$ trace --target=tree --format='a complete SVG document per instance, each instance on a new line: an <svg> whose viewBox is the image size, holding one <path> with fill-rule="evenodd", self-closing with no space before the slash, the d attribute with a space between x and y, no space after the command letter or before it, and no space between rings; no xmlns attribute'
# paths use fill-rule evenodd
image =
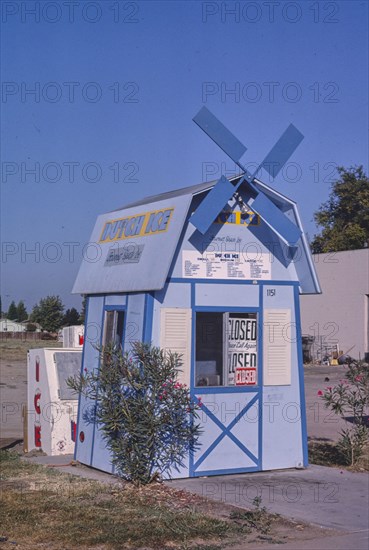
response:
<svg viewBox="0 0 369 550"><path fill-rule="evenodd" d="M170 475L170 470L182 466L186 455L197 447L197 440L200 434L200 426L194 422L201 404L201 399L192 399L188 388L176 380L180 363L180 356L143 343L134 342L130 353L122 353L120 346L108 346L101 349L100 369L72 377L66 381L69 387L95 401L95 407L86 416L87 421L97 422L112 454L112 461L119 475L138 484L147 484L163 475Z"/></svg>
<svg viewBox="0 0 369 550"><path fill-rule="evenodd" d="M28 319L28 314L25 306L23 301L22 300L18 302L17 309L17 318L19 322L20 322L24 321Z"/></svg>
<svg viewBox="0 0 369 550"><path fill-rule="evenodd" d="M86 305L86 296L83 296L81 312L79 318L79 324L83 324L85 323Z"/></svg>
<svg viewBox="0 0 369 550"><path fill-rule="evenodd" d="M369 180L364 172L363 166L347 168L341 167L336 168L340 177L332 185L330 196L314 215L315 223L323 229L319 235L315 235L311 245L312 253L330 252L365 248L369 246Z"/></svg>
<svg viewBox="0 0 369 550"><path fill-rule="evenodd" d="M14 301L12 301L9 306L9 308L7 314L7 318L10 320L16 320L18 319L17 314L17 307Z"/></svg>
<svg viewBox="0 0 369 550"><path fill-rule="evenodd" d="M62 326L64 307L59 296L48 296L45 298L40 300L39 304L35 305L30 316L30 321L39 323L43 329L52 332L58 331Z"/></svg>
<svg viewBox="0 0 369 550"><path fill-rule="evenodd" d="M80 316L77 310L74 307L70 309L67 309L65 315L64 314L62 325L64 326L68 326L79 325L80 323Z"/></svg>

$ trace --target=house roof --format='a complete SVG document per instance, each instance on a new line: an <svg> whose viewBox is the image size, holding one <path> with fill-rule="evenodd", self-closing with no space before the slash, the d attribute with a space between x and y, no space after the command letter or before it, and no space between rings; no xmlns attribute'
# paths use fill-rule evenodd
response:
<svg viewBox="0 0 369 550"><path fill-rule="evenodd" d="M72 293L90 294L122 292L137 292L159 290L164 287L184 225L188 218L188 214L193 198L206 192L213 188L217 181L211 181L152 196L127 204L120 208L99 216L89 242L97 244L98 258L95 262L84 257ZM302 236L298 244L299 250L299 261L294 264L302 293L318 293L320 289L312 260L308 243L304 234L296 203L259 180L255 180L255 186L265 193L302 231ZM156 215L166 217L166 221L162 228L155 231L148 230L148 226ZM234 181L240 178L242 174L229 179Z"/></svg>

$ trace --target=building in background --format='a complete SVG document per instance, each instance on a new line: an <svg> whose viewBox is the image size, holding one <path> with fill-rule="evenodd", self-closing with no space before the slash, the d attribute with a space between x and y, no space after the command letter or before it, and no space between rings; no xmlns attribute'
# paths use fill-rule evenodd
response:
<svg viewBox="0 0 369 550"><path fill-rule="evenodd" d="M318 254L313 256L315 266L322 290L322 294L306 295L301 296L301 311L302 335L311 336L311 354L313 360L322 360L336 350L357 359L361 358L369 361L369 248L364 249Z"/></svg>
<svg viewBox="0 0 369 550"><path fill-rule="evenodd" d="M26 330L26 326L24 323L20 323L14 320L8 320L10 319L2 318L4 319L0 319L0 332L25 332Z"/></svg>

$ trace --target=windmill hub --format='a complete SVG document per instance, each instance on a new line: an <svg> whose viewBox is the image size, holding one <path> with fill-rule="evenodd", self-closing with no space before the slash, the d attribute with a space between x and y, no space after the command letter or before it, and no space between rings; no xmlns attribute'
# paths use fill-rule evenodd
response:
<svg viewBox="0 0 369 550"><path fill-rule="evenodd" d="M247 205L244 201L242 197L239 192L236 192L234 195L235 198L238 205L239 205L240 209L243 214L247 214L249 213L249 209Z"/></svg>

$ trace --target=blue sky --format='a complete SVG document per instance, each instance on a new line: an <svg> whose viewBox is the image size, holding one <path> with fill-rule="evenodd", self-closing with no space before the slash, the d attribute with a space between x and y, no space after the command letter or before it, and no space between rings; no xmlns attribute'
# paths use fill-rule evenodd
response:
<svg viewBox="0 0 369 550"><path fill-rule="evenodd" d="M262 178L298 203L305 228L311 239L316 231L312 215L327 198L336 165L368 164L368 3L364 1L233 2L125 1L34 2L30 1L2 1L2 220L2 290L3 310L11 300L24 300L29 310L43 295L59 294L67 307L80 306L80 298L69 294L97 215L145 196L213 179L225 171L232 172L236 167L191 120L201 106L206 105L247 147L243 163L260 161L291 121L306 137L275 182Z"/></svg>

